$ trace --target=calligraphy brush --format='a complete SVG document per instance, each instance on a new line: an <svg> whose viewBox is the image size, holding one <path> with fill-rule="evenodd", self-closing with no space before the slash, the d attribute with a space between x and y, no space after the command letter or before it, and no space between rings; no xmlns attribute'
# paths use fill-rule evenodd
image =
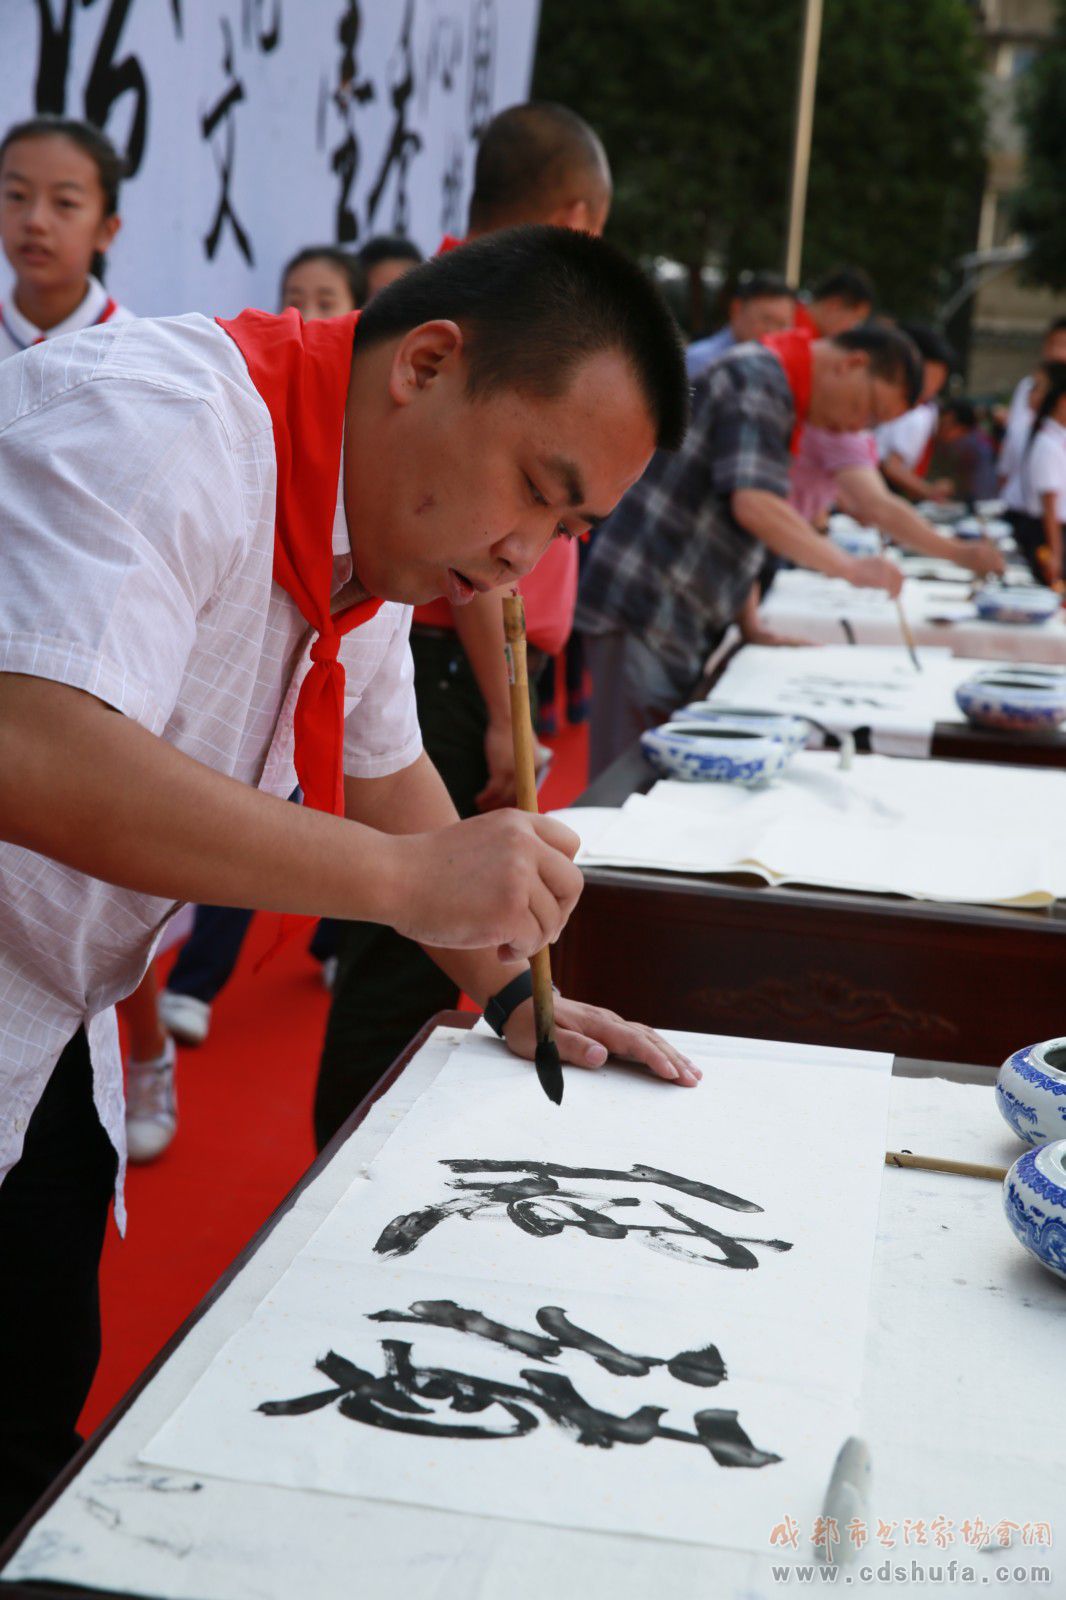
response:
<svg viewBox="0 0 1066 1600"><path fill-rule="evenodd" d="M914 1168L922 1170L968 1176L1001 1182L1006 1176L1006 1169L984 1164L965 1162L947 1158L916 1155L908 1151L888 1151L884 1159L885 1165L900 1168Z"/></svg>
<svg viewBox="0 0 1066 1600"><path fill-rule="evenodd" d="M509 682L517 800L519 809L532 814L538 813L533 734L528 681L526 632L524 606L521 596L516 591L502 599ZM530 959L536 1038L535 1063L538 1079L547 1097L558 1105L563 1098L563 1074L555 1035L554 1002L549 953L545 946Z"/></svg>
<svg viewBox="0 0 1066 1600"><path fill-rule="evenodd" d="M898 622L903 641L916 672L921 673L923 669L918 655L913 634L905 614L901 598L898 594L894 599ZM887 546L883 535L881 535L881 546L883 555L887 555Z"/></svg>

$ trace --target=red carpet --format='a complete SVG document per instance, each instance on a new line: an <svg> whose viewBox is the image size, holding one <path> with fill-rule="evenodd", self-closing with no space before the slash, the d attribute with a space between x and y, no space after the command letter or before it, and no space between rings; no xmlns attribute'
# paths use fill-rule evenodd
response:
<svg viewBox="0 0 1066 1600"><path fill-rule="evenodd" d="M268 937L261 919L255 919L235 975L214 1006L210 1038L201 1048L178 1052L179 1133L170 1151L155 1165L131 1169L126 1190L130 1224L124 1243L111 1226L103 1261L103 1360L80 1423L83 1433L99 1423L306 1169L314 1155L310 1116L311 1098L329 1001L317 966L300 941L285 948L258 977L251 971ZM553 766L540 794L544 810L569 804L586 784L587 729L565 725L558 738L547 741L555 751Z"/></svg>

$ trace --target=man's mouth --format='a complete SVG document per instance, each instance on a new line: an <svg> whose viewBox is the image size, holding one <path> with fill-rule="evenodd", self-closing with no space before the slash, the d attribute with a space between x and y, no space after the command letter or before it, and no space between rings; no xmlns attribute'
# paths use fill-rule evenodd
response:
<svg viewBox="0 0 1066 1600"><path fill-rule="evenodd" d="M17 251L19 259L30 265L43 264L51 260L53 256L53 252L45 247L35 244L26 244Z"/></svg>
<svg viewBox="0 0 1066 1600"><path fill-rule="evenodd" d="M454 568L447 568L446 572L447 584L447 598L452 605L462 605L471 601L480 590L466 575Z"/></svg>

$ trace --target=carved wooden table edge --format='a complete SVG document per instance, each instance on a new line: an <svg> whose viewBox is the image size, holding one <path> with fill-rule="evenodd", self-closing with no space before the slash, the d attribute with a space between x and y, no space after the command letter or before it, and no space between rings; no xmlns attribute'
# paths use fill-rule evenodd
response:
<svg viewBox="0 0 1066 1600"><path fill-rule="evenodd" d="M44 1600L53 1595L64 1600L147 1600L144 1594L48 1582L4 1579L3 1570L40 1519L84 1469L97 1450L187 1336L271 1235L273 1230L361 1124L376 1101L390 1088L439 1026L470 1030L478 1019L471 1013L443 1010L428 1020L351 1114L347 1120L146 1367L99 1426L89 1436L72 1459L0 1547L0 1595L3 1600Z"/></svg>

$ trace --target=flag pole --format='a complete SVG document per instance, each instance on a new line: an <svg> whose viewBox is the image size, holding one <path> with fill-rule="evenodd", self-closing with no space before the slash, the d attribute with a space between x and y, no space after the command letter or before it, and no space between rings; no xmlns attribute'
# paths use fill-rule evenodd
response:
<svg viewBox="0 0 1066 1600"><path fill-rule="evenodd" d="M789 201L784 273L788 282L798 288L802 258L803 240L819 52L822 26L823 0L805 0L805 13L797 92L790 196Z"/></svg>

